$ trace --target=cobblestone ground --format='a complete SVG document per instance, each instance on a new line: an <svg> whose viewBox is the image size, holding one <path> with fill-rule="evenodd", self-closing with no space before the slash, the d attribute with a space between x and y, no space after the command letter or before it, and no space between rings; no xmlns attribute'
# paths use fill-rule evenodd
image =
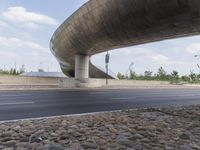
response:
<svg viewBox="0 0 200 150"><path fill-rule="evenodd" d="M170 150L200 150L200 106L189 106L185 107L152 108L135 110L129 110L114 112L106 112L93 115L59 117L48 119L46 119L0 123L0 149L7 150L28 150L26 149L35 150L69 150L94 149L111 150L115 149L124 150L163 150L161 149Z"/></svg>

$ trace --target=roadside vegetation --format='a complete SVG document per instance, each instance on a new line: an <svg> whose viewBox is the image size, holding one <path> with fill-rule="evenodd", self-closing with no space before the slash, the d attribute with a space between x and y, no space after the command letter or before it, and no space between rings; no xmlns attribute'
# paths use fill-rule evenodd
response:
<svg viewBox="0 0 200 150"><path fill-rule="evenodd" d="M12 68L9 70L4 69L0 69L0 75L19 75L25 72L25 68L23 64L22 67L18 70L14 68Z"/></svg>
<svg viewBox="0 0 200 150"><path fill-rule="evenodd" d="M144 80L161 81L168 81L175 84L187 83L200 84L200 74L197 74L192 71L194 70L191 70L189 75L183 75L181 76L178 71L174 70L170 73L170 74L165 71L163 67L160 67L156 73L153 72L148 70L141 74L136 73L133 69L130 69L128 74L123 74L119 72L117 75L118 79L123 80ZM1 69L0 67L0 75L19 75L24 73L25 72L25 68L23 64L22 67L18 70L14 68L9 69L11 70ZM69 74L70 73L72 75L73 70L67 70L67 74ZM39 68L38 72L44 72L44 70L40 69Z"/></svg>
<svg viewBox="0 0 200 150"><path fill-rule="evenodd" d="M169 74L162 68L164 67L160 67L157 72L158 73L154 73L151 71L146 71L142 74L138 74L133 70L131 69L129 73L125 75L119 72L117 75L118 79L124 80L122 79L131 80L146 80L163 81L168 81L172 83L178 84L183 83L196 83L196 84L200 83L200 74L196 74L192 71L191 70L189 75L184 75L180 76L178 71L174 70Z"/></svg>

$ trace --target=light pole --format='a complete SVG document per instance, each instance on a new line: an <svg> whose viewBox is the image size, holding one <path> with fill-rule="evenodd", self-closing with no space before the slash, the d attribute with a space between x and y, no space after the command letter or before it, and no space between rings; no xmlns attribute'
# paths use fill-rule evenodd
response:
<svg viewBox="0 0 200 150"><path fill-rule="evenodd" d="M128 69L127 69L126 73L126 77L128 77L128 71L131 71L131 69L134 64L135 63L131 62Z"/></svg>
<svg viewBox="0 0 200 150"><path fill-rule="evenodd" d="M106 85L108 85L108 67L110 56L107 50L107 53L105 57L106 71Z"/></svg>
<svg viewBox="0 0 200 150"><path fill-rule="evenodd" d="M200 76L200 65L198 63L197 66L199 70L199 75L197 76ZM195 58L200 57L200 55L194 55Z"/></svg>
<svg viewBox="0 0 200 150"><path fill-rule="evenodd" d="M199 76L200 74L200 65L198 63L197 66L199 70Z"/></svg>

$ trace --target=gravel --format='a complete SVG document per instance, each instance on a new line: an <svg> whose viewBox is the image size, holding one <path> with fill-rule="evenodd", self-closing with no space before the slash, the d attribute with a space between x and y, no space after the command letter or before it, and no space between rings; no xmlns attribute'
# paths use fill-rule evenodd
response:
<svg viewBox="0 0 200 150"><path fill-rule="evenodd" d="M150 149L155 150L200 150L200 105L195 106L172 107L158 108L152 108L133 110L126 110L111 112L106 112L77 116L65 116L52 118L6 122L0 122L0 150L28 150L26 149L35 150L79 150L86 149L93 150L91 149L109 150L113 149L122 150L146 150Z"/></svg>

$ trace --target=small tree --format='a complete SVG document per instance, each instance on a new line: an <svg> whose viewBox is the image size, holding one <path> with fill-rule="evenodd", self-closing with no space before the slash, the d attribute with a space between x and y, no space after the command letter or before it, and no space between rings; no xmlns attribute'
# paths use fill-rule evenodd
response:
<svg viewBox="0 0 200 150"><path fill-rule="evenodd" d="M181 77L182 82L183 81L188 81L186 82L190 81L190 77L185 75Z"/></svg>
<svg viewBox="0 0 200 150"><path fill-rule="evenodd" d="M125 76L119 72L117 75L118 79L125 79Z"/></svg>
<svg viewBox="0 0 200 150"><path fill-rule="evenodd" d="M135 71L131 70L130 71L130 77L128 77L132 80L136 80L137 79L137 75Z"/></svg>
<svg viewBox="0 0 200 150"><path fill-rule="evenodd" d="M144 79L149 80L153 79L152 78L152 73L154 72L150 71L145 71L144 74Z"/></svg>
<svg viewBox="0 0 200 150"><path fill-rule="evenodd" d="M159 80L168 80L168 77L166 71L162 68L164 67L160 67L158 70L157 76Z"/></svg>
<svg viewBox="0 0 200 150"><path fill-rule="evenodd" d="M13 73L13 69L11 67L9 74L12 75Z"/></svg>
<svg viewBox="0 0 200 150"><path fill-rule="evenodd" d="M10 74L10 72L6 70L0 69L0 74Z"/></svg>
<svg viewBox="0 0 200 150"><path fill-rule="evenodd" d="M200 74L197 74L197 77L199 81L200 79Z"/></svg>
<svg viewBox="0 0 200 150"><path fill-rule="evenodd" d="M13 69L13 75L16 75L17 73L16 69Z"/></svg>
<svg viewBox="0 0 200 150"><path fill-rule="evenodd" d="M194 72L193 74L194 70L190 70L190 74L189 77L191 82L194 82L196 79L197 78L195 73Z"/></svg>
<svg viewBox="0 0 200 150"><path fill-rule="evenodd" d="M177 83L179 79L179 75L177 71L173 70L171 74L171 76L172 82L176 82Z"/></svg>

